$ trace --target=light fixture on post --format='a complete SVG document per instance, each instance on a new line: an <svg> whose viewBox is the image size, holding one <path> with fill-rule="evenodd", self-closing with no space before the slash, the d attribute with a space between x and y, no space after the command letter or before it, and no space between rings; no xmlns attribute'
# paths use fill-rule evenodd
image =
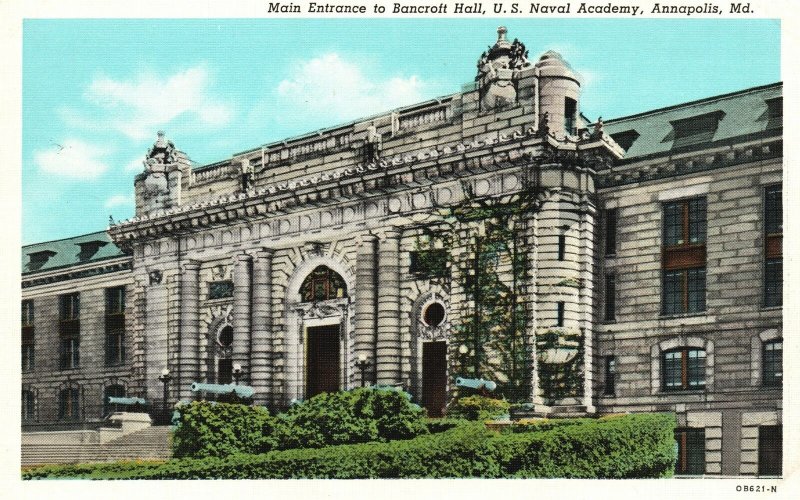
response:
<svg viewBox="0 0 800 500"><path fill-rule="evenodd" d="M163 386L162 413L162 418L164 422L168 422L168 408L167 404L168 394L168 385L172 378L172 376L168 368L164 368L158 378L158 380L162 382Z"/></svg>
<svg viewBox="0 0 800 500"><path fill-rule="evenodd" d="M366 370L370 363L367 359L366 353L359 354L357 359L356 366L361 372L361 383L362 387L366 386L365 375Z"/></svg>
<svg viewBox="0 0 800 500"><path fill-rule="evenodd" d="M467 345L461 344L458 349L460 355L462 376L466 376L466 364L467 356L469 349Z"/></svg>
<svg viewBox="0 0 800 500"><path fill-rule="evenodd" d="M232 367L232 374L234 381L234 385L238 385L239 378L240 378L243 372L241 364L237 363L234 363Z"/></svg>

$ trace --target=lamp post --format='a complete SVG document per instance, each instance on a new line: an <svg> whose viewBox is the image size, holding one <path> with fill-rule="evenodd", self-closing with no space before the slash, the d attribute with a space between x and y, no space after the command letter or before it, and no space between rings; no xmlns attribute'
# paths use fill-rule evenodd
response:
<svg viewBox="0 0 800 500"><path fill-rule="evenodd" d="M461 344L458 349L460 355L462 376L466 377L466 366L467 356L469 349L467 345Z"/></svg>
<svg viewBox="0 0 800 500"><path fill-rule="evenodd" d="M234 381L234 385L238 385L239 378L241 377L243 371L240 363L234 363L232 369L232 374Z"/></svg>
<svg viewBox="0 0 800 500"><path fill-rule="evenodd" d="M362 353L358 355L358 358L356 363L356 367L360 370L361 374L361 381L362 387L366 386L365 382L365 372L370 363L367 359L367 355Z"/></svg>
<svg viewBox="0 0 800 500"><path fill-rule="evenodd" d="M167 404L168 394L168 385L172 377L169 370L165 367L158 378L158 380L162 382L163 386L162 412L162 417L166 422L168 414Z"/></svg>

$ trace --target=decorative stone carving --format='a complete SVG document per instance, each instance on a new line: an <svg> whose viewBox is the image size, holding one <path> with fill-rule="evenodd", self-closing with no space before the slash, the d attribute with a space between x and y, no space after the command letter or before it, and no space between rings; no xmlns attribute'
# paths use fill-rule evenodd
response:
<svg viewBox="0 0 800 500"><path fill-rule="evenodd" d="M172 141L165 138L165 132L160 130L157 134L157 139L153 145L148 151L145 161L145 165L149 171L159 171L158 167L161 166L176 163L175 155L176 149Z"/></svg>
<svg viewBox="0 0 800 500"><path fill-rule="evenodd" d="M154 270L149 272L149 284L152 285L156 285L161 284L163 277L162 271L158 270Z"/></svg>

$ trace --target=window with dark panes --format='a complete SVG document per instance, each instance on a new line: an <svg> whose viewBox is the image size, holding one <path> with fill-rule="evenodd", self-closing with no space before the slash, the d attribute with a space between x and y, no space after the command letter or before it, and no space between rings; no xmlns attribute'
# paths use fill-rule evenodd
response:
<svg viewBox="0 0 800 500"><path fill-rule="evenodd" d="M449 253L447 249L443 249L433 248L435 249L419 250L410 252L410 265L409 272L422 278L438 278L446 276L448 272L447 262Z"/></svg>
<svg viewBox="0 0 800 500"><path fill-rule="evenodd" d="M209 291L208 296L209 300L228 298L233 297L234 285L232 280L222 280L218 281L214 281L209 283Z"/></svg>
<svg viewBox="0 0 800 500"><path fill-rule="evenodd" d="M21 304L21 330L21 362L22 372L33 371L35 362L34 329L34 304L32 300L23 300Z"/></svg>
<svg viewBox="0 0 800 500"><path fill-rule="evenodd" d="M35 397L33 391L27 389L23 389L21 395L22 395L21 404L21 415L22 421L30 421L35 420Z"/></svg>
<svg viewBox="0 0 800 500"><path fill-rule="evenodd" d="M604 316L604 321L611 321L615 320L616 300L616 279L615 274L610 273L605 275Z"/></svg>
<svg viewBox="0 0 800 500"><path fill-rule="evenodd" d="M767 129L773 129L782 128L783 105L782 101L782 97L777 97L766 100L767 108Z"/></svg>
<svg viewBox="0 0 800 500"><path fill-rule="evenodd" d="M70 369L79 367L80 354L79 352L80 340L80 297L79 293L73 293L59 296L59 309L60 369Z"/></svg>
<svg viewBox="0 0 800 500"><path fill-rule="evenodd" d="M219 384L230 384L232 381L233 360L229 359L218 359L217 382Z"/></svg>
<svg viewBox="0 0 800 500"><path fill-rule="evenodd" d="M565 132L570 135L576 135L577 107L577 101L574 99L565 96L564 107L564 118L565 116L564 124Z"/></svg>
<svg viewBox="0 0 800 500"><path fill-rule="evenodd" d="M762 348L762 381L764 386L780 386L782 383L782 339L779 339L763 343Z"/></svg>
<svg viewBox="0 0 800 500"><path fill-rule="evenodd" d="M78 388L70 388L62 389L59 393L59 419L64 419L75 420L79 419L80 413L80 392Z"/></svg>
<svg viewBox="0 0 800 500"><path fill-rule="evenodd" d="M684 390L692 390L703 389L705 386L705 369L706 355L705 351L701 349L685 348L673 349L662 354L662 388L667 391Z"/></svg>
<svg viewBox="0 0 800 500"><path fill-rule="evenodd" d="M125 347L124 343L125 333L125 286L106 289L105 341L105 361L107 365L116 365L124 362L125 354Z"/></svg>
<svg viewBox="0 0 800 500"><path fill-rule="evenodd" d="M300 290L301 298L302 302L314 302L327 300L331 299L347 297L347 287L343 278L337 273L326 266L317 266L305 279L301 285Z"/></svg>
<svg viewBox="0 0 800 500"><path fill-rule="evenodd" d="M560 234L558 238L558 260L562 262L565 258L566 237L564 234Z"/></svg>
<svg viewBox="0 0 800 500"><path fill-rule="evenodd" d="M614 395L615 393L616 360L614 356L605 356L605 366L604 389L604 395Z"/></svg>
<svg viewBox="0 0 800 500"><path fill-rule="evenodd" d="M677 448L677 459L675 467L675 475L703 475L705 472L705 434L704 429L688 428L676 429L675 433L675 437Z"/></svg>
<svg viewBox="0 0 800 500"><path fill-rule="evenodd" d="M758 476L782 476L782 425L776 425L774 426L760 426L758 430L759 449L758 452Z"/></svg>
<svg viewBox="0 0 800 500"><path fill-rule="evenodd" d="M557 324L556 326L560 327L564 327L565 307L565 303L563 302L558 302L557 305Z"/></svg>
<svg viewBox="0 0 800 500"><path fill-rule="evenodd" d="M765 248L764 291L764 307L777 307L782 306L782 234L783 230L782 217L782 185L775 185L765 188L764 208Z"/></svg>
<svg viewBox="0 0 800 500"><path fill-rule="evenodd" d="M664 204L662 263L663 268L662 281L662 315L673 315L702 312L706 310L706 198L695 198L687 200L672 201Z"/></svg>
<svg viewBox="0 0 800 500"><path fill-rule="evenodd" d="M709 142L712 140L718 128L719 122L724 118L725 113L720 110L688 118L672 121L674 138L672 146L672 149L698 145Z"/></svg>
<svg viewBox="0 0 800 500"><path fill-rule="evenodd" d="M607 209L605 212L604 223L605 221L605 256L612 256L616 254L617 226L617 209Z"/></svg>

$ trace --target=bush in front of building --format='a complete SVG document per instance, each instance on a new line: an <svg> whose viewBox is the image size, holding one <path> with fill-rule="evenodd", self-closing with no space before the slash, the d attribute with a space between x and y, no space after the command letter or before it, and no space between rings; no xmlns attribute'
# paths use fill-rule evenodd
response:
<svg viewBox="0 0 800 500"><path fill-rule="evenodd" d="M448 417L457 418L463 418L469 420L491 420L509 413L510 403L504 400L491 398L479 395L472 395L457 399L446 411Z"/></svg>
<svg viewBox="0 0 800 500"><path fill-rule="evenodd" d="M675 461L674 440L675 417L670 414L635 414L611 418L581 419L572 425L558 425L546 430L504 433L487 430L481 422L463 422L441 433L422 435L412 439L270 452L262 455L236 455L226 458L184 459L158 463L124 463L42 467L23 471L23 479L52 478L141 479L191 479L208 478L231 479L308 478L535 478L634 478L671 477Z"/></svg>
<svg viewBox="0 0 800 500"><path fill-rule="evenodd" d="M405 393L392 390L361 388L356 390L319 394L308 400L295 405L285 413L278 415L279 424L276 429L276 438L280 449L305 448L317 448L331 445L361 443L370 441L407 439L429 432L424 420L425 412L419 406L412 404Z"/></svg>
<svg viewBox="0 0 800 500"><path fill-rule="evenodd" d="M275 448L274 428L277 420L271 416L266 408L235 404L201 401L182 405L178 409L177 425L172 437L173 456L177 458L188 457L222 457L240 453L263 453Z"/></svg>

